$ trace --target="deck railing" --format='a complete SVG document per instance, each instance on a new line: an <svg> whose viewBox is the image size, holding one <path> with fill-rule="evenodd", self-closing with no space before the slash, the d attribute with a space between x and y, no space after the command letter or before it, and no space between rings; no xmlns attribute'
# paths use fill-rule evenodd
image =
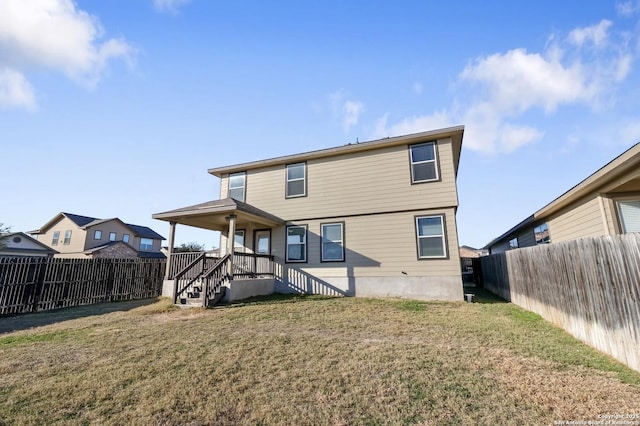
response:
<svg viewBox="0 0 640 426"><path fill-rule="evenodd" d="M274 272L274 257L270 255L266 255L250 253L243 253L237 252L234 253L233 266L233 273L234 277L254 278L260 276L273 276Z"/></svg>
<svg viewBox="0 0 640 426"><path fill-rule="evenodd" d="M170 259L169 274L167 279L174 279L177 274L182 271L195 260L202 256L202 255L206 253L198 252L186 252L182 253L172 253ZM211 266L220 258L218 257L206 255L206 266Z"/></svg>

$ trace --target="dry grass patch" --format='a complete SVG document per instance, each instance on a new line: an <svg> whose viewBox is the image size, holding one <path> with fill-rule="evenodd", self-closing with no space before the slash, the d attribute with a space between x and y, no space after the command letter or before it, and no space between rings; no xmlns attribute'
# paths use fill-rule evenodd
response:
<svg viewBox="0 0 640 426"><path fill-rule="evenodd" d="M627 413L640 406L640 375L569 337L560 330L510 304L429 303L401 300L306 297L277 297L210 310L175 310L167 300L110 310L95 315L77 316L70 308L67 315L35 327L0 334L0 417L8 424L262 424L542 424L558 419L591 420L604 413Z"/></svg>

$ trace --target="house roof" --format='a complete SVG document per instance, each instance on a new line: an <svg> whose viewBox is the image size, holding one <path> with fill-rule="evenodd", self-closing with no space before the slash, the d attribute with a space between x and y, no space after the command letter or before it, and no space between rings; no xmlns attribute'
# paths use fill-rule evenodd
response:
<svg viewBox="0 0 640 426"><path fill-rule="evenodd" d="M483 248L488 248L500 241L512 236L527 226L536 223L540 223L548 217L587 195L595 192L604 193L612 190L634 179L640 179L640 143L637 143L630 148L590 175L585 179L522 221L498 237L486 244Z"/></svg>
<svg viewBox="0 0 640 426"><path fill-rule="evenodd" d="M79 227L84 229L114 220L119 222L130 229L134 235L143 238L157 239L164 240L166 239L148 227L138 225L128 224L117 218L102 219L62 212L58 214L39 229L28 232L31 234L41 234L54 225L64 217L66 217Z"/></svg>
<svg viewBox="0 0 640 426"><path fill-rule="evenodd" d="M59 252L50 247L23 232L13 232L9 233L0 235L0 240L4 239L11 240L15 237L18 236L41 248L42 249L37 251L42 251L54 254ZM5 247L5 250L12 250L12 247ZM31 249L23 249L26 250L33 250Z"/></svg>
<svg viewBox="0 0 640 426"><path fill-rule="evenodd" d="M154 219L162 220L206 229L221 230L226 226L226 216L233 213L238 215L239 220L246 220L264 224L270 226L285 224L285 221L267 212L243 202L230 198L215 200L152 215Z"/></svg>
<svg viewBox="0 0 640 426"><path fill-rule="evenodd" d="M447 138L452 138L454 150L454 159L455 173L457 173L464 129L464 125L401 136L387 138L359 143L352 143L342 146L312 151L291 155L221 167L212 168L207 171L214 176L221 177L225 174L249 170L262 167L300 162L308 160L364 151L376 149L384 147L408 144L421 142L429 140L435 140Z"/></svg>

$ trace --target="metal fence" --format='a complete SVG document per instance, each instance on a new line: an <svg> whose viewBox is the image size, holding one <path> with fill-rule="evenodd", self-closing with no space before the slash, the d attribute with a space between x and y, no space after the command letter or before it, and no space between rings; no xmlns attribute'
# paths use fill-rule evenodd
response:
<svg viewBox="0 0 640 426"><path fill-rule="evenodd" d="M634 369L640 371L640 233L613 236L593 237L520 249L481 258L483 284L486 289L532 312L561 327L576 337L619 360Z"/></svg>
<svg viewBox="0 0 640 426"><path fill-rule="evenodd" d="M161 292L166 259L63 259L41 258L0 258L0 315L23 313L110 301L138 299L159 296Z"/></svg>

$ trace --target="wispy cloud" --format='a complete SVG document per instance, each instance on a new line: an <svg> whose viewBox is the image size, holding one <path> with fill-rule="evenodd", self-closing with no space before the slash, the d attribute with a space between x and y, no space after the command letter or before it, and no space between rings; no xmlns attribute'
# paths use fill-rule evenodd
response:
<svg viewBox="0 0 640 426"><path fill-rule="evenodd" d="M422 131L454 124L465 124L465 147L486 152L510 152L541 139L544 135L543 131L526 122L526 113L537 109L549 115L564 105L583 104L595 110L608 103L618 84L625 79L632 67L635 52L628 48L623 35L615 34L618 39L612 40L611 21L603 20L597 24L572 30L565 38L551 37L546 49L540 53L517 49L481 57L471 61L459 74L454 89L454 103L449 108L424 116L399 119L397 123L388 125L389 115L384 115L378 122L376 128L377 137Z"/></svg>
<svg viewBox="0 0 640 426"><path fill-rule="evenodd" d="M163 12L176 13L180 7L190 2L190 0L153 0L153 4L156 11Z"/></svg>
<svg viewBox="0 0 640 426"><path fill-rule="evenodd" d="M131 62L134 49L123 39L112 38L103 40L104 31L97 18L77 8L72 0L32 0L27 2L0 1L0 49L3 53L0 64L4 69L4 78L5 86L11 85L16 93L23 93L29 101L19 102L15 106L35 105L35 98L25 75L27 70L38 69L52 70L63 74L88 88L95 88L109 62L116 59L120 59Z"/></svg>
<svg viewBox="0 0 640 426"><path fill-rule="evenodd" d="M619 15L627 17L632 16L640 12L640 1L636 0L631 0L627 1L620 1L616 3L616 9Z"/></svg>
<svg viewBox="0 0 640 426"><path fill-rule="evenodd" d="M365 108L363 103L357 100L347 99L346 94L342 91L338 91L328 96L329 102L333 115L338 118L341 122L343 130L346 134L354 126L358 124L361 114L364 112Z"/></svg>
<svg viewBox="0 0 640 426"><path fill-rule="evenodd" d="M0 70L0 107L5 108L24 108L31 111L35 109L36 104L33 89L22 73L6 68Z"/></svg>

